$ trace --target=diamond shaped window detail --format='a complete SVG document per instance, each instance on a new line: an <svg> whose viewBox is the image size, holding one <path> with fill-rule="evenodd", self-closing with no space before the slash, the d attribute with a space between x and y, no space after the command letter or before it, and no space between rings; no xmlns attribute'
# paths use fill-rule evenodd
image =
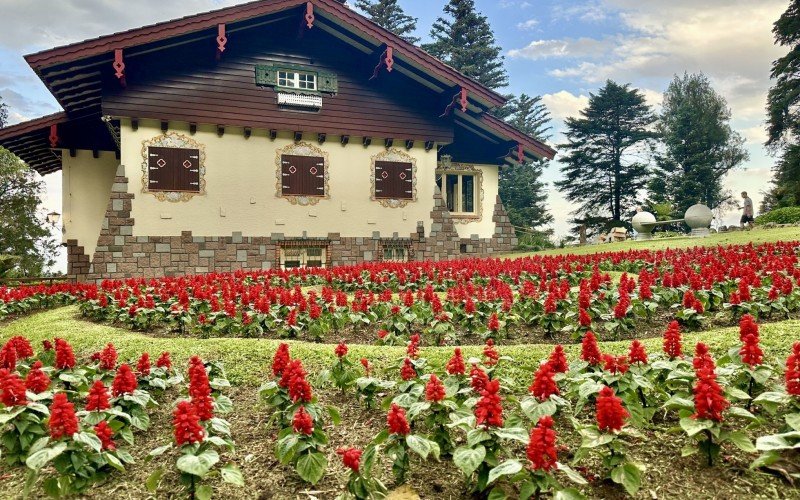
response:
<svg viewBox="0 0 800 500"><path fill-rule="evenodd" d="M188 169L189 168L191 168L192 164L190 160L189 161L188 159L183 162L183 166Z"/></svg>
<svg viewBox="0 0 800 500"><path fill-rule="evenodd" d="M316 168L317 167L311 167L309 171L312 175L316 175L318 171Z"/></svg>
<svg viewBox="0 0 800 500"><path fill-rule="evenodd" d="M162 168L166 165L166 161L162 158L161 158L157 160L156 163L158 166L158 167Z"/></svg>
<svg viewBox="0 0 800 500"><path fill-rule="evenodd" d="M381 176L383 179L387 179L389 175L386 171L383 171L381 175Z"/></svg>
<svg viewBox="0 0 800 500"><path fill-rule="evenodd" d="M399 175L399 177L402 181L403 180L406 178L406 174L403 172L402 171Z"/></svg>
<svg viewBox="0 0 800 500"><path fill-rule="evenodd" d="M288 167L290 168L288 169L291 174L295 174L297 171L296 167L292 165L292 166Z"/></svg>

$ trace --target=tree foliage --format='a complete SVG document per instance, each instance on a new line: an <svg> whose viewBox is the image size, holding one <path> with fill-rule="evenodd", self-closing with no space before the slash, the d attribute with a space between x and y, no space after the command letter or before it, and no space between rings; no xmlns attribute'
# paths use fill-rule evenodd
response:
<svg viewBox="0 0 800 500"><path fill-rule="evenodd" d="M553 217L547 210L546 204L547 196L545 185L540 179L544 168L547 164L546 160L536 162L512 165L501 168L499 180L499 193L507 211L512 224L518 227L537 229L553 221ZM521 131L543 141L549 138L549 132L552 128L550 124L551 118L547 109L541 101L541 97L523 94L509 101L507 121Z"/></svg>
<svg viewBox="0 0 800 500"><path fill-rule="evenodd" d="M568 200L579 205L573 213L572 223L586 224L588 228L593 229L621 220L623 216L632 213L649 179L648 156L657 135L653 129L656 118L641 92L627 84L621 85L610 80L595 94L590 94L588 107L580 112L580 118L566 118L566 143L559 146L564 155L561 159L563 179L556 182L556 186L562 191Z"/></svg>
<svg viewBox="0 0 800 500"><path fill-rule="evenodd" d="M420 40L418 37L412 36L416 28L417 18L407 15L399 4L397 0L356 0L355 5L358 9L365 13L368 18L375 23L399 36L408 42L416 45Z"/></svg>
<svg viewBox="0 0 800 500"><path fill-rule="evenodd" d="M508 77L503 64L503 56L486 17L475 11L474 0L449 0L444 9L445 16L439 17L434 23L430 33L433 42L422 46L425 50L467 76L492 89L508 86Z"/></svg>
<svg viewBox="0 0 800 500"><path fill-rule="evenodd" d="M657 203L669 203L672 208L671 217L680 218L691 205L699 202L713 208L717 206L726 198L722 184L723 176L749 158L743 146L745 140L730 127L731 112L725 99L712 88L708 79L702 74L684 74L673 78L664 95L662 108L657 127L664 146L664 153L657 156L655 175L650 186L651 200Z"/></svg>
<svg viewBox="0 0 800 500"><path fill-rule="evenodd" d="M800 0L792 0L784 14L774 23L773 30L776 43L789 49L789 53L773 62L771 77L775 82L768 94L767 108L768 120L767 125L768 136L767 145L780 154L780 158L774 167L773 187L767 197L771 206L766 208L800 205L800 132Z"/></svg>

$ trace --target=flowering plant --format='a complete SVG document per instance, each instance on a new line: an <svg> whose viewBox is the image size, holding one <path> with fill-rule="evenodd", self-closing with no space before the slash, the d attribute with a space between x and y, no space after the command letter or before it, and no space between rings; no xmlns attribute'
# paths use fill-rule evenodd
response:
<svg viewBox="0 0 800 500"><path fill-rule="evenodd" d="M370 447L383 448L384 453L393 458L392 471L398 484L402 484L410 467L410 450L425 460L432 455L438 462L440 454L440 449L438 444L424 436L416 434L412 434L405 410L393 402L387 416L387 428L379 433L370 444Z"/></svg>
<svg viewBox="0 0 800 500"><path fill-rule="evenodd" d="M383 483L378 479L371 476L372 468L375 462L376 454L376 449L373 445L364 452L356 448L340 448L335 451L341 457L343 464L350 472L349 478L346 486L347 492L350 496L344 495L338 497L343 500L351 497L360 500L382 499L386 496L387 490Z"/></svg>

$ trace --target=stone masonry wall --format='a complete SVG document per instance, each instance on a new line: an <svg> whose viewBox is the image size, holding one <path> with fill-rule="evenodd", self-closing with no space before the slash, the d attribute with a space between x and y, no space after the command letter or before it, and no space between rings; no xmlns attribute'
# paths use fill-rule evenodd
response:
<svg viewBox="0 0 800 500"><path fill-rule="evenodd" d="M186 230L179 236L133 236L134 220L130 217L134 194L128 192L128 182L123 166L119 165L95 253L90 259L76 240L68 240L68 273L81 281L94 281L132 277L155 277L241 270L260 270L278 267L282 246L324 246L327 250L327 265L348 265L368 261L380 261L384 246L403 246L408 250L409 260L442 260L470 256L480 256L509 251L518 243L499 195L494 209L495 235L491 238L460 238L438 188L435 192L430 235L425 235L423 222L419 220L416 232L409 235L383 235L378 232L362 237L343 237L338 233L329 233L326 238L287 237L280 233L259 237L247 237L235 231L231 236L197 236Z"/></svg>

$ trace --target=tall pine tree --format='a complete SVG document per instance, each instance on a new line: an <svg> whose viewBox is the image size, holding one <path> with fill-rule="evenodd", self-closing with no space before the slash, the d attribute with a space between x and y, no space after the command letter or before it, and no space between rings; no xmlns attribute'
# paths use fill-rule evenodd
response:
<svg viewBox="0 0 800 500"><path fill-rule="evenodd" d="M713 89L708 79L702 74L685 74L681 77L676 75L666 90L657 128L665 147L664 155L658 155L655 173L650 188L652 202L670 204L673 218L681 218L689 206L699 202L716 209L724 199L722 179L729 171L748 159L748 155L743 146L744 140L730 126L731 113L724 98Z"/></svg>
<svg viewBox="0 0 800 500"><path fill-rule="evenodd" d="M773 187L767 197L770 202L766 208L800 205L800 0L792 0L788 8L772 27L776 43L789 49L789 53L773 62L771 77L775 82L774 86L769 90L767 106L768 118L768 139L766 145L781 157L773 169Z"/></svg>
<svg viewBox="0 0 800 500"><path fill-rule="evenodd" d="M439 17L434 23L430 33L433 42L422 46L425 50L467 76L492 89L508 86L508 77L503 64L503 56L486 17L476 12L473 0L450 0L444 8L445 16Z"/></svg>
<svg viewBox="0 0 800 500"><path fill-rule="evenodd" d="M547 196L544 183L540 180L546 161L534 162L501 167L499 182L499 193L513 225L536 230L553 221L552 215L547 211L546 202ZM523 94L509 101L507 121L520 131L543 141L549 138L551 116L538 95L533 97Z"/></svg>
<svg viewBox="0 0 800 500"><path fill-rule="evenodd" d="M412 35L416 28L417 18L405 14L402 8L398 3L398 0L356 0L355 4L358 9L365 13L368 18L375 23L399 36L410 43L417 44L421 39Z"/></svg>
<svg viewBox="0 0 800 500"><path fill-rule="evenodd" d="M656 118L641 92L627 84L621 85L609 80L596 94L590 94L589 106L580 112L581 118L566 118L566 133L567 143L559 146L564 155L561 160L563 179L556 182L556 186L563 192L568 200L579 205L573 212L574 217L571 222L578 224L586 224L589 229L594 230L613 225L632 213L641 192L648 183L648 164L643 161L648 154L656 135L652 128Z"/></svg>

